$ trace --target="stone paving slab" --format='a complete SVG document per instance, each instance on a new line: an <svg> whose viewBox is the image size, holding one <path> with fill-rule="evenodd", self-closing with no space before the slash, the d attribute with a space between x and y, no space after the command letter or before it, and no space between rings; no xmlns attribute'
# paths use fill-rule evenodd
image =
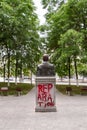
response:
<svg viewBox="0 0 87 130"><path fill-rule="evenodd" d="M39 112L35 112L35 88L33 88L30 93L24 96L0 96L0 130L87 130L87 96L80 96L73 95L75 96L70 96L62 95L61 93L57 92L56 95L56 102L57 112L45 112L47 113Z"/></svg>

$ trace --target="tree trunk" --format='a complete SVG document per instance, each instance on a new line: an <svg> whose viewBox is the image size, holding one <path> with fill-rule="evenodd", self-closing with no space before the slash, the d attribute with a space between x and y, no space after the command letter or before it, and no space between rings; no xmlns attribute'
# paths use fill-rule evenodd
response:
<svg viewBox="0 0 87 130"><path fill-rule="evenodd" d="M15 85L17 85L17 81L18 71L18 60L17 55L16 53L16 58L15 71Z"/></svg>
<svg viewBox="0 0 87 130"><path fill-rule="evenodd" d="M71 77L70 66L70 57L68 57L68 66L69 78L69 86L71 83L70 79Z"/></svg>
<svg viewBox="0 0 87 130"><path fill-rule="evenodd" d="M10 74L10 51L11 50L7 49L8 57L8 86L10 86L10 80L9 82Z"/></svg>
<svg viewBox="0 0 87 130"><path fill-rule="evenodd" d="M20 68L20 82L23 82L23 76L22 71L23 73L22 68L23 70L22 65L22 60L21 58L21 62L20 65L21 63Z"/></svg>
<svg viewBox="0 0 87 130"><path fill-rule="evenodd" d="M31 86L32 84L32 69L31 71Z"/></svg>
<svg viewBox="0 0 87 130"><path fill-rule="evenodd" d="M76 82L77 88L79 86L78 81L78 75L77 66L76 57L74 57L74 65L76 78Z"/></svg>
<svg viewBox="0 0 87 130"><path fill-rule="evenodd" d="M3 69L4 73L3 78L4 76L4 83L5 81L5 70L6 66L5 68L6 64L4 63Z"/></svg>

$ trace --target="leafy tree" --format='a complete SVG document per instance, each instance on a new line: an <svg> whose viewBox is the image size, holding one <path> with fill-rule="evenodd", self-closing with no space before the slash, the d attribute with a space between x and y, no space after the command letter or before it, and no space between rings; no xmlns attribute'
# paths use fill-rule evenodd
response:
<svg viewBox="0 0 87 130"><path fill-rule="evenodd" d="M61 5L65 4L64 3L64 0L42 0L43 9L44 7L47 11L46 16L47 21L51 16L52 15L53 15L58 8L62 6Z"/></svg>
<svg viewBox="0 0 87 130"><path fill-rule="evenodd" d="M56 55L54 53L54 62L56 59L57 63L56 67L59 63L62 67L63 68L59 68L59 69L61 72L62 76L63 75L65 74L63 73L62 72L65 72L63 71L67 72L66 69L68 70L69 79L69 83L70 85L71 72L72 64L74 63L75 72L77 81L78 81L77 65L78 57L80 57L81 51L81 46L82 46L81 44L83 39L83 35L80 33L72 29L70 30L68 30L65 34L61 35L60 42L59 40L60 46L59 51L58 50L58 49L55 51ZM66 66L68 68L64 69L66 68L62 66ZM59 52L60 51L60 54ZM57 68L58 69L58 66ZM73 69L72 70L73 72Z"/></svg>
<svg viewBox="0 0 87 130"><path fill-rule="evenodd" d="M0 31L1 29L0 36L0 47L1 49L4 48L6 49L6 51L8 62L8 78L9 80L10 73L11 59L15 59L12 61L15 62L15 75L17 79L18 72L18 68L20 68L20 73L22 73L23 69L23 68L27 63L28 69L32 69L32 71L35 67L32 65L34 61L36 65L36 63L39 59L40 51L39 44L40 44L39 40L38 27L38 20L37 16L34 11L35 11L35 8L33 3L32 0L14 0L16 1L8 0L1 0L0 3ZM27 59L27 60L24 59L28 58ZM36 58L37 57L39 58Z"/></svg>
<svg viewBox="0 0 87 130"><path fill-rule="evenodd" d="M55 70L58 71L57 68L58 70L57 66L59 66L58 63L62 62L65 66L65 63L64 61L67 57L66 64L68 60L70 62L71 66L74 65L76 76L78 80L77 70L78 60L80 61L78 62L83 62L81 61L85 58L83 57L87 57L86 48L87 36L86 30L87 26L87 22L86 18L87 14L87 7L86 9L87 4L87 0L69 0L65 3L64 3L58 8L48 17L47 22L49 28L48 35L48 39L47 46L49 49L49 51L47 52L51 53L52 56L53 54L53 61L55 64L57 69ZM64 47L62 52L62 47L60 43L60 41L63 42ZM67 47L65 47L64 43L64 41L68 41L66 42ZM68 65L67 63L67 70L70 66L69 63ZM73 30L73 32L71 35L70 30ZM74 31L76 30L75 34L77 34L74 37ZM62 65L61 66L60 71L62 67L63 69L64 67ZM81 32L81 34L78 33ZM71 37L73 36L74 38ZM85 62L86 64L86 59ZM83 33L83 37L82 35ZM73 47L72 45L73 43ZM62 37L63 36L65 37ZM69 59L70 57L70 60ZM70 74L70 71L69 72Z"/></svg>

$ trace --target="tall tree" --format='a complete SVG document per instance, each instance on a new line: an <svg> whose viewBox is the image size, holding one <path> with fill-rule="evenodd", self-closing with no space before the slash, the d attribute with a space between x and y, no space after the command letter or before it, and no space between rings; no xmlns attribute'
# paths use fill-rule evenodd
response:
<svg viewBox="0 0 87 130"><path fill-rule="evenodd" d="M3 1L5 0L1 0L0 3L0 31L1 29L0 36L0 45L1 49L3 47L7 49L8 59L8 73L10 73L10 60L14 55L14 57L16 61L16 67L18 67L18 64L20 60L21 62L21 66L23 63L26 64L28 64L28 67L29 65L31 70L32 68L32 60L34 60L34 62L37 62L37 60L34 55L35 55L35 53L31 53L33 52L31 50L35 51L37 56L40 51L39 44L40 44L39 40L38 27L38 20L37 16L34 11L35 11L35 8L33 3L32 0L14 0L16 1L9 0ZM26 60L25 59L28 53L29 56L27 60ZM8 74L8 78L9 80L9 75L11 74ZM17 76L17 72L16 73L16 78ZM28 62L29 60L30 62L30 63ZM17 71L17 69L15 70Z"/></svg>
<svg viewBox="0 0 87 130"><path fill-rule="evenodd" d="M61 55L61 47L59 42L61 39L61 35L65 34L69 29L73 29L77 31L77 32L81 32L83 34L84 38L82 44L78 47L81 47L81 54L80 59L84 59L83 58L82 56L87 57L86 54L87 56L86 49L86 44L87 46L86 42L87 38L86 39L87 32L86 34L87 30L86 31L87 27L87 18L86 20L87 12L87 7L86 9L87 4L87 0L78 0L80 1L76 0L68 0L68 1L58 8L55 12L55 13L53 12L48 19L48 27L49 25L48 38L47 47L48 47L50 51L49 52L53 54L55 56L57 55L55 54ZM75 69L76 71L76 59L74 55ZM54 61L56 65L57 67L58 63L57 61ZM64 58L60 58L62 63ZM77 40L76 39L79 39L77 38L75 39L74 39L77 43ZM76 49L77 48L72 48L75 49L74 51L76 51ZM55 57L56 60L59 57ZM67 52L64 54L67 55ZM72 38L72 42L73 42L73 39ZM67 39L69 40L68 37ZM84 51L84 55L83 53ZM66 51L66 48L65 49ZM77 56L77 53L76 54Z"/></svg>
<svg viewBox="0 0 87 130"><path fill-rule="evenodd" d="M62 49L62 54L60 55L66 58L68 63L66 64L68 64L69 76L69 82L70 84L71 72L70 74L70 69L71 63L74 63L75 72L76 76L77 85L78 87L78 71L77 71L78 57L80 60L82 48L83 36L82 34L72 29L69 30L64 34L61 36L60 43L62 46L61 45Z"/></svg>

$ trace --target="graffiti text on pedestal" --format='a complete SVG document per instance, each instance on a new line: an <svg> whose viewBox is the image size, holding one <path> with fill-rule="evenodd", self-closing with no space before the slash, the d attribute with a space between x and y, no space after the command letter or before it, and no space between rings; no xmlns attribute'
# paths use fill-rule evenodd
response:
<svg viewBox="0 0 87 130"><path fill-rule="evenodd" d="M53 91L53 84L51 83L46 83L42 84L43 83L39 84L38 85L38 104L41 108L42 106L45 107L50 107L54 106L54 102L53 95L54 94Z"/></svg>

